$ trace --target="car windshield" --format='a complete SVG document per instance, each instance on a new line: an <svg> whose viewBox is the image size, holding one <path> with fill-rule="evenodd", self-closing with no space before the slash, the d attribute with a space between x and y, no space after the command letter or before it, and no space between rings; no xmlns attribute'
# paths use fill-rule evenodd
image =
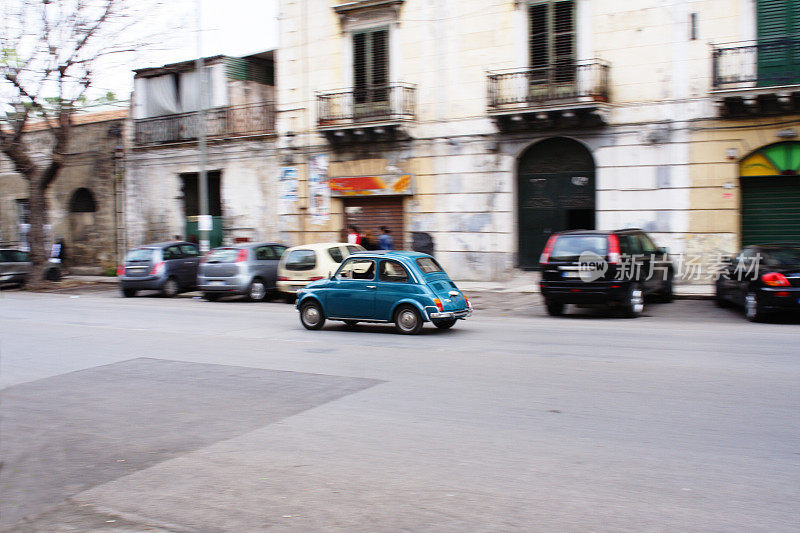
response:
<svg viewBox="0 0 800 533"><path fill-rule="evenodd" d="M126 256L126 261L131 262L143 262L150 261L153 255L154 250L151 248L137 248L139 249L134 249L128 252Z"/></svg>
<svg viewBox="0 0 800 533"><path fill-rule="evenodd" d="M557 237L550 255L550 261L565 261L578 259L582 253L591 253L603 256L607 255L607 237L604 235L561 235Z"/></svg>
<svg viewBox="0 0 800 533"><path fill-rule="evenodd" d="M211 251L208 256L206 260L207 263L219 263L234 262L237 258L239 249L235 248L219 248Z"/></svg>
<svg viewBox="0 0 800 533"><path fill-rule="evenodd" d="M767 266L779 267L780 266L796 266L800 265L800 247L796 248L786 248L767 251L764 255L764 264Z"/></svg>
<svg viewBox="0 0 800 533"><path fill-rule="evenodd" d="M424 274L427 274L439 272L443 272L443 270L439 264L432 258L426 257L422 257L415 260L420 269Z"/></svg>
<svg viewBox="0 0 800 533"><path fill-rule="evenodd" d="M312 270L316 265L316 253L312 250L301 249L297 250L293 250L288 253L285 265L286 270Z"/></svg>

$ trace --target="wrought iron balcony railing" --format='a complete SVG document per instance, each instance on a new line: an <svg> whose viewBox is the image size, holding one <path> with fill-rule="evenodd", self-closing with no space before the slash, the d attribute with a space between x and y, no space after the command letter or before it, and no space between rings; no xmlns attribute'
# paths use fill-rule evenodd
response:
<svg viewBox="0 0 800 533"><path fill-rule="evenodd" d="M601 60L595 59L567 64L556 64L538 68L497 71L488 73L489 87L489 111L500 112L507 108L518 110L522 108L533 108L545 105L577 101L607 102L609 97L609 65Z"/></svg>
<svg viewBox="0 0 800 533"><path fill-rule="evenodd" d="M757 87L767 87L800 84L800 40L789 38L751 43L736 43L714 47L712 51L713 75L713 89L718 90L743 89Z"/></svg>
<svg viewBox="0 0 800 533"><path fill-rule="evenodd" d="M206 135L210 138L222 138L269 134L275 132L275 111L273 102L261 102L245 105L214 108L206 110ZM190 141L198 139L200 131L200 112L184 113L134 120L135 144L140 146L147 145Z"/></svg>
<svg viewBox="0 0 800 533"><path fill-rule="evenodd" d="M416 119L416 86L402 82L387 85L355 90L343 90L321 93L317 93L318 115L318 125L322 128L327 127L356 126L371 122L395 122L410 121Z"/></svg>

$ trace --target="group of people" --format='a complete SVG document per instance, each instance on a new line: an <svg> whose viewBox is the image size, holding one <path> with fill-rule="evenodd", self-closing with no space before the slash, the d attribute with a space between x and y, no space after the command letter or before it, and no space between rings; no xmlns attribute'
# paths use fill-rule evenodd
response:
<svg viewBox="0 0 800 533"><path fill-rule="evenodd" d="M347 242L351 244L359 244L367 250L393 250L393 241L390 230L385 226L380 227L381 234L375 239L372 233L368 230L361 234L356 225L349 225L347 229Z"/></svg>

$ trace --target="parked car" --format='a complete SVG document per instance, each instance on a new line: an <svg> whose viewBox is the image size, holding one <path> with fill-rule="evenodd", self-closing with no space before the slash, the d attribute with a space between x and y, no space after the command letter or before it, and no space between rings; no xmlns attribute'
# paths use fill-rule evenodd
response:
<svg viewBox="0 0 800 533"><path fill-rule="evenodd" d="M172 297L182 291L188 291L196 289L197 272L200 259L200 254L197 246L193 243L181 241L174 241L143 245L129 251L126 256L124 264L118 267L117 273L121 291L125 297L133 297L141 290L153 290L160 291L165 297Z"/></svg>
<svg viewBox="0 0 800 533"><path fill-rule="evenodd" d="M447 329L453 326L457 320L466 318L472 314L472 307L467 298L452 281L432 256L416 252L382 251L355 252L345 260L335 274L325 279L311 283L299 291L296 304L302 325L311 331L322 328L326 320L340 320L351 326L359 322L394 323L397 331L404 334L417 334L422 328L424 322L432 322L437 328Z"/></svg>
<svg viewBox="0 0 800 533"><path fill-rule="evenodd" d="M278 290L284 294L288 300L293 300L298 290L306 286L309 282L321 279L336 271L344 259L354 252L365 250L359 245L344 243L319 243L292 247L286 250L281 258L278 267L278 277L277 284Z"/></svg>
<svg viewBox="0 0 800 533"><path fill-rule="evenodd" d="M245 295L250 301L263 301L270 292L276 292L277 270L278 262L287 247L276 243L246 243L235 246L217 248L211 251L202 259L198 270L197 285L202 292L205 299L213 301L224 295Z"/></svg>
<svg viewBox="0 0 800 533"><path fill-rule="evenodd" d="M5 285L16 285L21 287L28 281L32 268L32 264L29 260L27 252L15 249L7 249L0 249L0 286Z"/></svg>
<svg viewBox="0 0 800 533"><path fill-rule="evenodd" d="M553 316L563 315L566 304L607 305L620 308L627 317L637 317L642 313L647 295L658 295L663 301L672 302L674 267L666 249L657 247L646 233L639 229L625 229L616 231L577 230L553 234L547 242L540 259L542 269L541 290L549 314Z"/></svg>
<svg viewBox="0 0 800 533"><path fill-rule="evenodd" d="M726 261L716 282L716 303L723 308L732 305L744 307L745 315L748 320L756 322L766 320L770 314L782 311L800 311L800 244L789 244L785 245L771 244L747 246L733 258Z"/></svg>

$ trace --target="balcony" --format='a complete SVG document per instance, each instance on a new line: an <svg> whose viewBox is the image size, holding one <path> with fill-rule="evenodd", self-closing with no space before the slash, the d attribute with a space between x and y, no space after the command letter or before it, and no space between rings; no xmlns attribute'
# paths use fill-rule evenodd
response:
<svg viewBox="0 0 800 533"><path fill-rule="evenodd" d="M409 138L404 126L416 119L416 86L404 83L396 83L388 85L355 90L343 90L317 93L318 119L318 130L324 134L330 142L337 144L367 141L392 140Z"/></svg>
<svg viewBox="0 0 800 533"><path fill-rule="evenodd" d="M794 114L800 112L800 39L780 39L755 43L737 43L715 46L712 50L712 60L713 76L711 93L715 97L721 116L732 118L769 115Z"/></svg>
<svg viewBox="0 0 800 533"><path fill-rule="evenodd" d="M205 111L206 134L209 139L224 139L275 134L275 111L273 102L259 102L259 103L209 109ZM135 135L134 140L136 146L145 146L196 141L200 134L200 112L189 112L134 120Z"/></svg>
<svg viewBox="0 0 800 533"><path fill-rule="evenodd" d="M609 65L601 60L595 59L565 65L554 65L538 68L490 72L488 76L489 88L488 114L493 116L501 130L508 131L539 128L599 126L605 122L604 117L609 100Z"/></svg>

